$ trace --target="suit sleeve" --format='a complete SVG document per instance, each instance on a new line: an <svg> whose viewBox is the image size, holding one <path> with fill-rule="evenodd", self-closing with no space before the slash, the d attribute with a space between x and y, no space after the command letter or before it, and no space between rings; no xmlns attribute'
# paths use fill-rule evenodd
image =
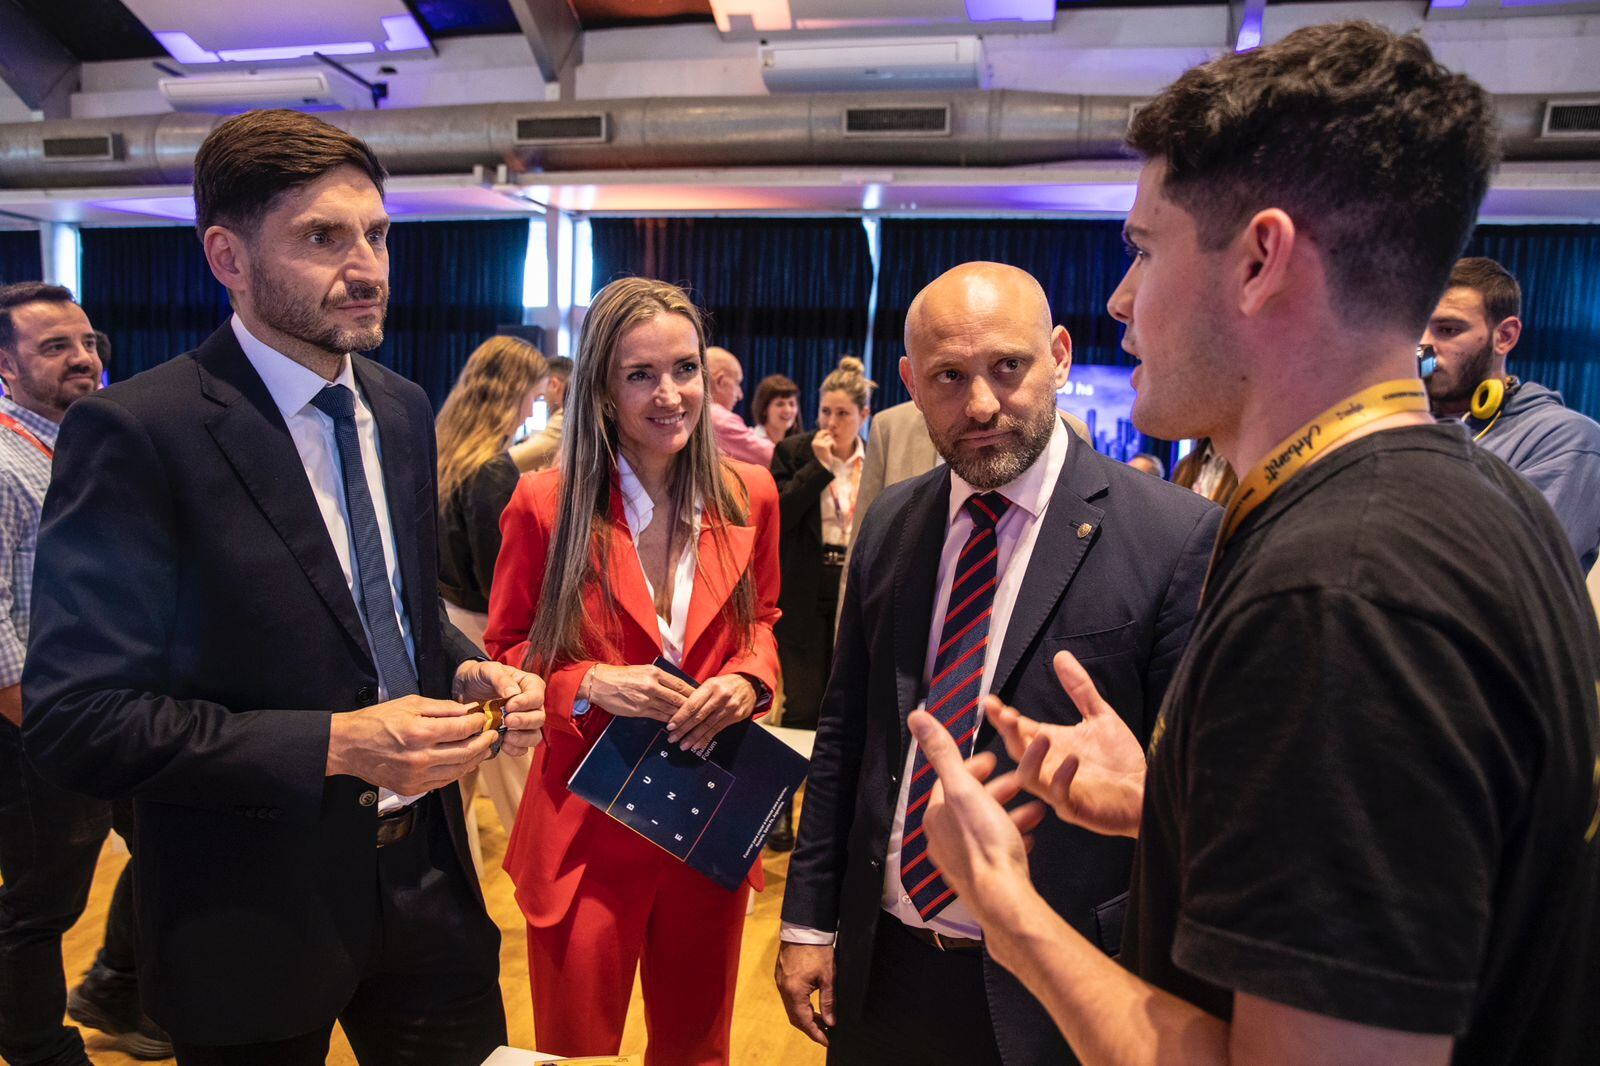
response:
<svg viewBox="0 0 1600 1066"><path fill-rule="evenodd" d="M545 567L551 544L551 528L538 503L533 479L520 480L501 517L501 544L494 570L485 640L488 655L521 670L529 647L528 636L534 621L545 578ZM609 716L597 712L576 719L572 713L578 690L594 662L586 661L561 666L546 675L545 709L549 726L579 736L586 736L584 725Z"/></svg>
<svg viewBox="0 0 1600 1066"><path fill-rule="evenodd" d="M278 808L286 818L311 822L320 814L327 759L331 712L315 710L231 710L213 701L174 698L166 650L178 618L180 549L171 488L154 444L135 418L112 399L91 396L73 405L63 424L41 522L31 623L31 653L23 674L25 749L40 772L63 788L109 799L132 797L207 809Z"/></svg>
<svg viewBox="0 0 1600 1066"><path fill-rule="evenodd" d="M839 904L858 783L866 742L869 671L861 592L879 554L871 533L866 531L850 561L831 674L822 702L797 842L791 861L782 911L783 923L826 932L838 929Z"/></svg>
<svg viewBox="0 0 1600 1066"><path fill-rule="evenodd" d="M770 476L758 468L746 475L751 501L751 519L756 529L752 558L752 567L756 585L756 617L749 647L725 666L723 672L745 674L760 680L770 693L777 690L779 663L774 628L780 616L778 602L781 586L777 491Z"/></svg>
<svg viewBox="0 0 1600 1066"><path fill-rule="evenodd" d="M868 512L872 503L885 487L891 422L885 418L874 421L864 452L862 468L856 498L855 513L863 519ZM851 543L852 549L862 522L858 520L852 531Z"/></svg>
<svg viewBox="0 0 1600 1066"><path fill-rule="evenodd" d="M1211 504L1205 508L1192 527L1178 556L1161 603L1155 627L1155 637L1146 675L1145 692L1145 721L1153 723L1161 707L1168 686L1187 645L1223 512L1222 508Z"/></svg>

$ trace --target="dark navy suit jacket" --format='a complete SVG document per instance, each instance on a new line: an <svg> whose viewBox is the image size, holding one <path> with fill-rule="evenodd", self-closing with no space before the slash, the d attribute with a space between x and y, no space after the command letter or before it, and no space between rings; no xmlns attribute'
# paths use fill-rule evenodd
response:
<svg viewBox="0 0 1600 1066"><path fill-rule="evenodd" d="M149 1014L185 1043L214 1044L281 1040L326 1025L349 999L376 943L376 813L372 785L351 777L325 777L331 713L376 703L377 679L356 608L288 427L226 324L195 350L78 402L64 418L39 539L29 658L24 669L24 746L42 774L67 788L106 798L134 798L137 820L136 874L142 994ZM423 695L447 699L457 665L478 651L444 619L438 598L432 409L422 389L370 360L356 356L353 370L374 413L382 450L385 487ZM461 870L476 893L458 788L438 793ZM495 927L468 914L462 956L476 959Z"/></svg>
<svg viewBox="0 0 1600 1066"><path fill-rule="evenodd" d="M824 698L796 849L791 861L783 911L784 921L838 933L835 1007L842 1022L860 1016L869 972L891 826L910 742L906 718L923 698L923 674L951 486L948 467L885 489L864 519L851 560L830 682ZM1194 494L1102 456L1074 438L1047 510L999 653L991 691L1033 718L1071 724L1080 718L1055 677L1050 661L1060 649L1073 652L1142 743L1147 741L1169 681L1186 643L1222 510ZM1046 817L1029 860L1036 887L1057 912L1110 955L1119 951L1134 841L1099 836ZM999 1047L1010 1065L1076 1061L1045 1010L1009 973L985 957L985 980ZM998 752L1003 769L1012 765L992 727L979 733L978 749Z"/></svg>

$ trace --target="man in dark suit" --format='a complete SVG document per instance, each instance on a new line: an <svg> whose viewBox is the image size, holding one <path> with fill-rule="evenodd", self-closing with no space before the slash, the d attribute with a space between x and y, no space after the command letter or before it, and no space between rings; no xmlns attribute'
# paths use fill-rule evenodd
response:
<svg viewBox="0 0 1600 1066"><path fill-rule="evenodd" d="M352 356L381 342L388 272L381 166L366 145L321 121L291 112L254 112L219 125L196 156L196 221L213 274L228 288L237 314L196 350L75 404L62 426L39 542L32 651L23 676L25 747L41 772L66 788L136 802L141 986L149 1013L171 1032L179 1064L322 1063L337 1018L362 1063L477 1064L504 1040L495 931L472 873L457 780L497 748L519 753L536 743L543 716L540 679L476 657L474 647L443 619L436 592L433 412L422 390L368 359ZM509 696L503 740L466 702Z"/></svg>
<svg viewBox="0 0 1600 1066"><path fill-rule="evenodd" d="M1031 276L1001 264L970 263L946 273L921 292L908 313L902 375L947 466L886 489L859 529L785 900L777 979L793 1024L829 1047L829 1063L1058 1063L1075 1061L1042 1006L984 952L981 929L929 860L921 821L934 775L910 742L905 718L924 706L958 736L965 750L1004 750L998 736L980 726L979 697L989 691L1067 723L1078 719L1049 665L1061 648L1077 653L1141 737L1146 738L1188 634L1220 512L1213 504L1103 457L1069 434L1054 410L1056 371L1070 361L1070 338L1052 322L1045 295ZM1036 884L1057 910L1110 954L1118 951L1133 844L1050 823L1039 828L1032 860Z"/></svg>

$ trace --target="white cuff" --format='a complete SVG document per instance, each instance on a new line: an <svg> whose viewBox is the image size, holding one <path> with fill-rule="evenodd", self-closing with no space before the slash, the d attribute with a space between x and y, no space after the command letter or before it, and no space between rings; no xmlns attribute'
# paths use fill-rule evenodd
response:
<svg viewBox="0 0 1600 1066"><path fill-rule="evenodd" d="M790 943L817 946L833 946L837 936L833 933L786 922L782 922L780 929L780 940L785 943Z"/></svg>

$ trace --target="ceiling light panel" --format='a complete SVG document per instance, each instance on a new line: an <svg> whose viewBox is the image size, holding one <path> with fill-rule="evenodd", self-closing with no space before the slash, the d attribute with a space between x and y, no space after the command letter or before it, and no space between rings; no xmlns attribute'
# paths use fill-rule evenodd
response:
<svg viewBox="0 0 1600 1066"><path fill-rule="evenodd" d="M247 0L226 0L200 5L191 0L122 0L175 59L183 64L252 63L302 59L314 53L332 56L394 55L432 48L428 38L402 0L343 0L337 5L322 0L275 0L265 4Z"/></svg>

